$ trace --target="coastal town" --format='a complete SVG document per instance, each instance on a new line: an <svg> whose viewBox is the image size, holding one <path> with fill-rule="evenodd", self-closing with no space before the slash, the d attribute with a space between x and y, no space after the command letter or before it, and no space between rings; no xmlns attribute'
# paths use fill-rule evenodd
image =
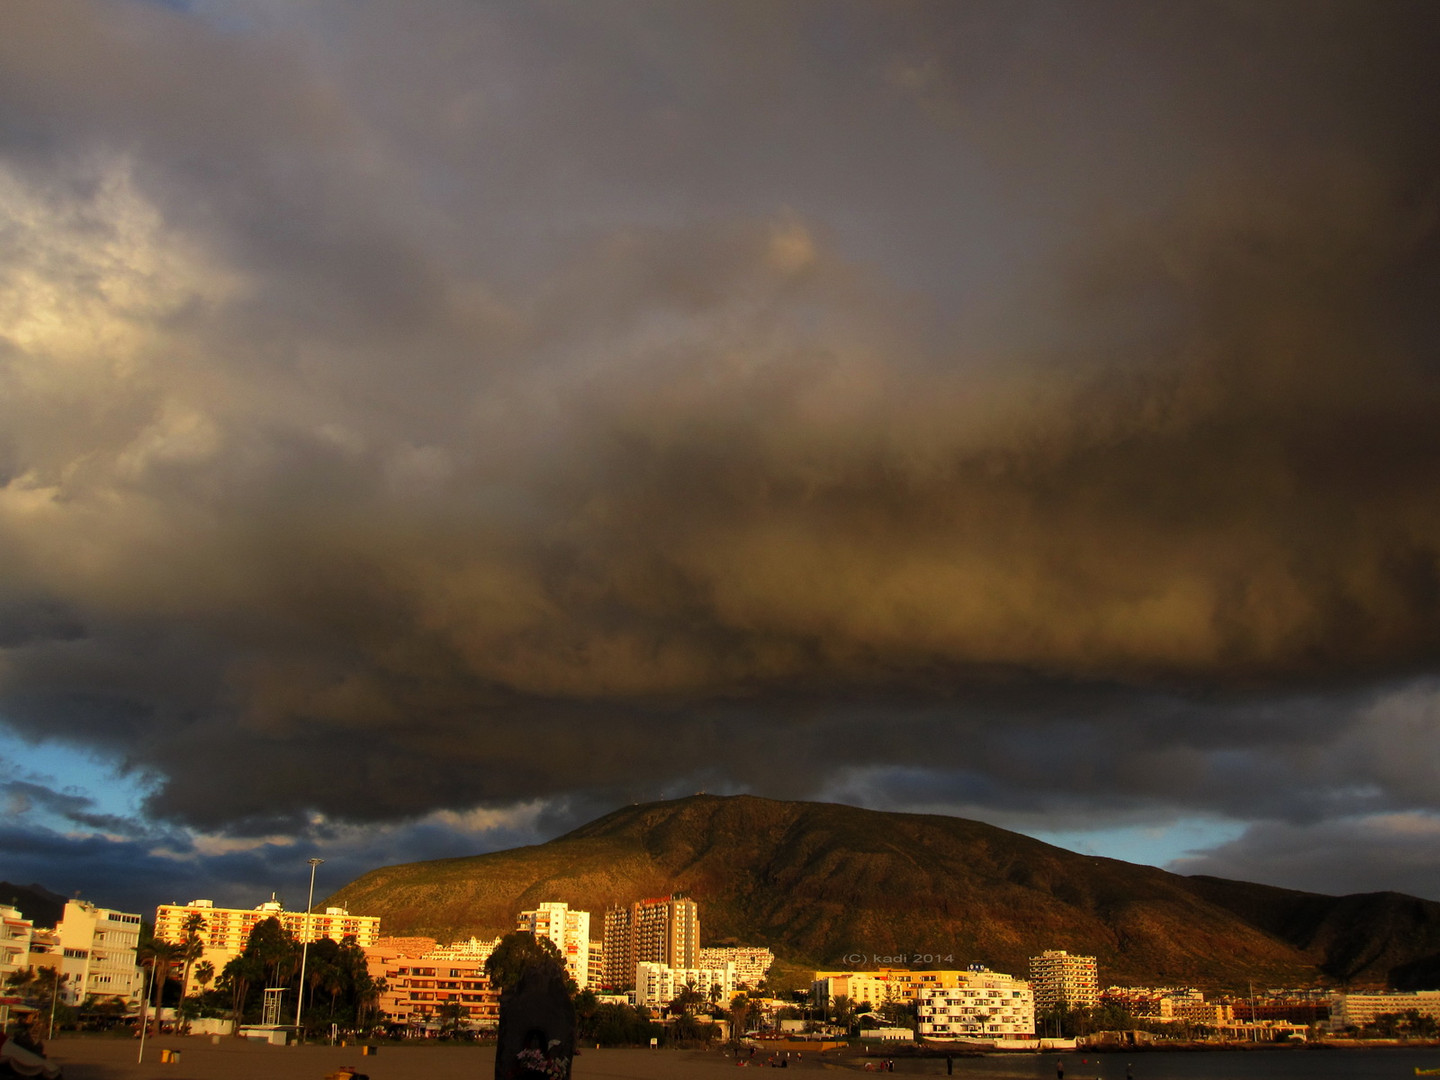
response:
<svg viewBox="0 0 1440 1080"><path fill-rule="evenodd" d="M284 1043L316 1037L485 1038L498 1028L501 995L492 961L508 942L533 943L563 967L584 1036L598 1044L735 1044L780 1038L824 1049L849 1042L1047 1052L1091 1046L1185 1043L1283 1043L1325 1040L1433 1039L1440 1024L1440 990L1418 991L1248 987L1244 993L1218 993L1180 986L1105 986L1095 958L1043 947L1021 973L1000 972L950 956L892 957L851 954L838 967L813 971L808 979L774 980L776 956L766 945L703 945L698 900L677 893L612 905L597 917L554 900L517 912L510 934L443 942L425 936L386 936L379 917L330 906L314 911L290 910L274 896L251 908L226 908L206 899L159 905L152 920L72 898L51 926L14 906L0 904L0 1016L9 1032L38 1043L68 1028L133 1028Z"/></svg>

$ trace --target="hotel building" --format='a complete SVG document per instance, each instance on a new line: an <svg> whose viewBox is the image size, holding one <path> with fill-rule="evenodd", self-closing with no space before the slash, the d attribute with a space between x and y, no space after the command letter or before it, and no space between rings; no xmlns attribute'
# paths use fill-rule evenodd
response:
<svg viewBox="0 0 1440 1080"><path fill-rule="evenodd" d="M1330 1000L1330 1012L1329 1027L1331 1031L1342 1031L1349 1027L1362 1028L1375 1022L1378 1017L1385 1014L1404 1014L1411 1010L1421 1015L1440 1021L1440 990L1385 993L1343 993L1334 995Z"/></svg>
<svg viewBox="0 0 1440 1080"><path fill-rule="evenodd" d="M1093 1007L1099 1004L1099 991L1096 958L1088 956L1073 956L1062 950L1047 950L1038 956L1030 958L1030 981L1033 989L1035 1010L1042 1013L1063 1004L1070 1008Z"/></svg>
<svg viewBox="0 0 1440 1080"><path fill-rule="evenodd" d="M252 909L234 909L218 907L209 899L194 900L185 905L160 905L156 911L155 938L171 944L182 944L185 939L184 922L193 913L198 913L205 922L199 933L204 949L202 958L213 964L217 972L223 969L226 963L243 952L254 927L272 916L299 942L312 942L328 937L338 942L351 935L361 948L373 946L379 938L380 917L376 916L356 916L339 907L329 907L322 913L294 912L286 910L272 895L272 899Z"/></svg>
<svg viewBox="0 0 1440 1080"><path fill-rule="evenodd" d="M982 970L953 973L962 977L950 986L926 986L919 990L917 1001L918 1035L924 1039L1027 1039L1035 1037L1035 1007L1030 985L1011 976Z"/></svg>
<svg viewBox="0 0 1440 1080"><path fill-rule="evenodd" d="M483 948L467 950L464 946L438 947L432 939L425 948L425 939L387 939L365 949L368 974L377 981L383 979L385 987L377 1006L384 1022L422 1029L438 1028L442 1022L442 1009L451 1004L459 1006L464 1026L477 1030L492 1030L498 1027L499 991L492 987L483 968L494 943L475 942Z"/></svg>
<svg viewBox="0 0 1440 1080"><path fill-rule="evenodd" d="M568 973L579 989L590 988L590 913L585 911L571 911L564 902L541 902L535 910L521 912L518 918L517 929L551 941L564 959Z"/></svg>
<svg viewBox="0 0 1440 1080"><path fill-rule="evenodd" d="M956 970L914 971L908 969L883 968L873 971L816 971L812 987L812 1001L832 1006L836 998L844 996L854 1007L868 1004L872 1009L888 1003L918 1001L923 990L962 987L973 972Z"/></svg>
<svg viewBox="0 0 1440 1080"><path fill-rule="evenodd" d="M699 969L699 922L697 902L676 894L664 897L644 899L625 906L613 906L605 912L603 929L604 985L613 989L630 989L635 987L636 965L642 962L657 963L673 969Z"/></svg>
<svg viewBox="0 0 1440 1080"><path fill-rule="evenodd" d="M735 992L736 985L734 965L729 963L717 968L675 969L659 963L641 961L637 964L635 976L635 1006L662 1010L690 985L709 1002L717 985L719 1005L728 1005Z"/></svg>

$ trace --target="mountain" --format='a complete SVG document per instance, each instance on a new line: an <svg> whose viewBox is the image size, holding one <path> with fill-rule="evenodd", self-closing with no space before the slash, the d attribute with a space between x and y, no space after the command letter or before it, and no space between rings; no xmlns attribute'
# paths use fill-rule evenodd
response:
<svg viewBox="0 0 1440 1080"><path fill-rule="evenodd" d="M946 816L888 813L840 805L701 795L685 799L625 807L544 844L476 856L384 867L363 875L329 899L359 913L381 916L386 934L431 936L444 941L513 930L517 911L554 899L594 913L592 933L599 935L600 913L610 904L679 891L700 903L702 942L767 945L786 961L820 968L871 967L902 956L936 968L978 963L1023 976L1031 956L1051 947L1097 957L1103 984L1183 984L1209 988L1349 982L1358 985L1422 982L1440 973L1440 904L1392 893L1334 897L1204 877L1184 877L1150 867L1075 853L979 822Z"/></svg>
<svg viewBox="0 0 1440 1080"><path fill-rule="evenodd" d="M0 880L0 903L7 904L16 908L37 927L54 928L63 916L66 898L54 893L40 885L21 886Z"/></svg>

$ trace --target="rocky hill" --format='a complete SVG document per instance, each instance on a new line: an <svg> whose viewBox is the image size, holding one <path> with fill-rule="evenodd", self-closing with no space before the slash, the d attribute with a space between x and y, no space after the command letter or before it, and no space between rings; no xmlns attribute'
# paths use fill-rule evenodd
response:
<svg viewBox="0 0 1440 1080"><path fill-rule="evenodd" d="M680 891L699 901L703 944L741 942L770 946L782 959L816 967L874 966L892 958L934 968L978 963L1023 975L1030 956L1051 947L1098 957L1102 983L1187 984L1211 988L1334 982L1415 984L1440 971L1440 904L1392 893L1333 897L1210 878L1187 878L1150 867L1074 853L976 821L943 816L886 813L833 804L783 802L751 797L696 797L623 808L545 844L483 855L378 868L347 885L331 898L357 912L380 915L385 933L426 935L446 940L513 930L515 912L550 899L594 912L594 934L606 905Z"/></svg>

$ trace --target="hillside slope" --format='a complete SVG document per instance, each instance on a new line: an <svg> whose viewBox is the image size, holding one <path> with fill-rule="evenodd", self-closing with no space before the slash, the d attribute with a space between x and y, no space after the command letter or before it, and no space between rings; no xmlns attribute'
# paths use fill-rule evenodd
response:
<svg viewBox="0 0 1440 1080"><path fill-rule="evenodd" d="M336 891L352 911L381 915L386 933L427 935L446 940L513 929L515 913L542 900L560 900L595 913L594 934L605 906L677 890L699 901L704 944L732 941L768 945L787 960L819 967L877 965L887 957L934 958L930 966L984 965L1023 975L1030 956L1048 947L1097 956L1103 983L1181 983L1201 986L1294 985L1339 978L1376 983L1440 950L1440 905L1413 898L1327 897L1206 878L1186 878L1149 867L1077 854L979 822L944 816L886 813L839 805L697 795L688 799L626 807L542 845L477 856L380 868Z"/></svg>

